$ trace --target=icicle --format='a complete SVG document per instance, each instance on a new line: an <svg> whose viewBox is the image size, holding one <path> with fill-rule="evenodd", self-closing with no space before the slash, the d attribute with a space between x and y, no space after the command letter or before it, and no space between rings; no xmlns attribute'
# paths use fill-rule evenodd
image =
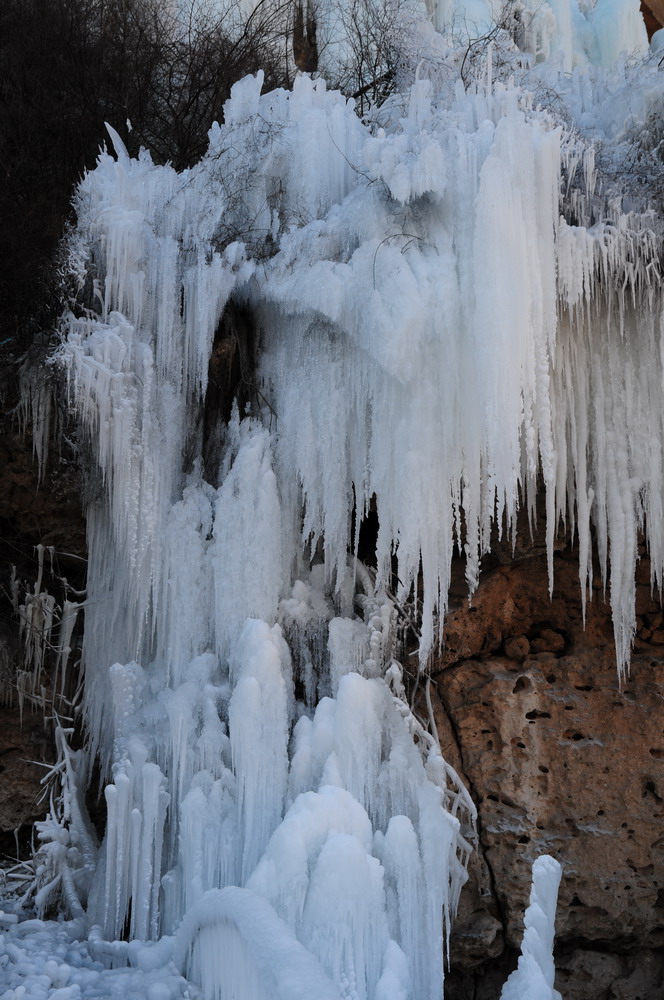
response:
<svg viewBox="0 0 664 1000"><path fill-rule="evenodd" d="M250 620L245 625L234 655L236 684L229 706L231 753L238 784L238 816L242 857L241 867L243 881L251 874L266 846L270 836L282 818L287 779L288 699L287 680L291 661L278 624L271 631L264 622Z"/></svg>

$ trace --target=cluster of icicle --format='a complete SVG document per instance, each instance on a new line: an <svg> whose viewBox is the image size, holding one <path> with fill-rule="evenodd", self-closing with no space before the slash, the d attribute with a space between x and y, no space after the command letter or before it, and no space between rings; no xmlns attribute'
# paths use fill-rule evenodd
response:
<svg viewBox="0 0 664 1000"><path fill-rule="evenodd" d="M68 586L66 579L56 578L64 585L65 595L60 604L45 584L45 570L50 562L50 578L54 579L54 548L38 544L35 548L38 575L29 589L23 586L16 574L16 567L12 567L10 594L13 609L19 620L19 639L22 645L21 665L11 672L8 660L5 668L2 654L6 654L4 646L0 647L0 701L12 704L15 696L21 721L26 704L33 708L38 708L45 719L54 712L71 710L76 691L71 689L76 665L70 661L75 642L74 636L82 603L68 598L84 596ZM48 689L43 685L45 667L50 668L50 682ZM5 683L10 676L13 683Z"/></svg>
<svg viewBox="0 0 664 1000"><path fill-rule="evenodd" d="M103 937L155 940L178 930L180 964L214 997L340 997L361 1000L432 1000L441 996L443 944L464 878L475 809L432 737L409 712L394 651L395 615L421 589L419 662L424 665L440 637L455 546L464 552L470 593L494 531L511 531L521 504L533 515L539 477L545 489L551 583L554 533L565 518L579 537L581 591L592 585L591 525L603 580L610 583L619 670L627 666L634 629L634 579L638 533L647 528L655 583L664 567L662 342L655 239L620 211L591 226L596 199L593 150L573 139L520 88L498 85L433 100L429 82L417 81L406 104L385 109L382 128L364 126L347 100L302 76L292 89L261 96L261 75L238 82L201 163L184 173L128 156L118 136L79 186L77 242L72 247L89 309L67 315L59 358L101 487L88 506L89 571L84 646L85 710L92 751L106 769L107 829L95 866L86 862L76 885ZM204 469L203 414L214 335L230 298L251 308L261 333L252 410L204 432L218 439L219 467ZM380 517L374 574L348 556L373 497ZM560 219L561 196L574 199L576 226ZM400 583L396 595L390 593L395 553Z"/></svg>
<svg viewBox="0 0 664 1000"><path fill-rule="evenodd" d="M461 41L468 38L475 42L495 31L495 25L501 24L512 31L515 41L523 51L545 61L555 61L564 73L589 65L613 67L623 52L629 56L643 56L648 50L648 40L639 5L627 0L510 0L433 0L430 6L434 11L434 20L443 32L450 31Z"/></svg>
<svg viewBox="0 0 664 1000"><path fill-rule="evenodd" d="M338 548L326 551L300 522L303 504L316 513L304 493L293 503L281 441L282 413L271 432L256 413L219 428L221 465L203 480L201 412L214 333L230 295L246 295L254 282L275 279L236 242L219 247L219 234L251 216L254 227L281 239L298 212L313 222L352 192L357 175L340 152L340 166L329 161L330 147L354 156L364 130L345 101L304 79L294 93L259 99L260 78L237 85L222 128L213 129L209 157L187 174L154 167L147 156L131 162L116 137L117 160L106 153L79 190L79 240L89 248L86 279L98 311L70 318L61 354L71 395L104 484L88 510L89 573L84 646L86 717L94 750L108 766L106 833L93 875L88 864L71 877L104 937L154 940L178 930L180 966L212 997L355 997L374 1000L441 996L444 942L465 877L475 808L439 748L406 706L399 665L392 659L395 609L382 584ZM274 366L261 394L277 407L278 357L264 349ZM349 519L348 496L335 516ZM265 287L264 304L280 319ZM70 874L58 855L57 877Z"/></svg>

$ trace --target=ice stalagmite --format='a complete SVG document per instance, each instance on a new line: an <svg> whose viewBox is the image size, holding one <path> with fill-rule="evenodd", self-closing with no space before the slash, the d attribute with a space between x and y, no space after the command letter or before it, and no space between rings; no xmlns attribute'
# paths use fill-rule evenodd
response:
<svg viewBox="0 0 664 1000"><path fill-rule="evenodd" d="M664 372L657 239L648 216L601 188L593 144L569 124L597 98L595 79L571 69L612 58L617 44L607 13L624 7L600 0L592 11L559 0L540 6L513 46L523 79L492 82L490 52L482 85L417 80L366 122L358 119L352 102L303 75L288 90L262 94L262 74L238 82L201 162L184 172L128 156L117 135L78 189L74 259L82 261L80 305L66 315L58 355L88 461L89 580L84 647L85 724L102 769L108 820L87 902L88 918L107 939L176 937L176 961L212 997L336 997L357 1000L440 1000L450 927L472 845L474 806L404 694L402 652L421 681L441 640L454 552L464 555L469 594L494 535L512 534L522 507L533 522L538 502L545 508L551 587L554 535L564 522L578 538L580 588L592 585L593 557L611 598L619 672L627 668L635 626L634 575L642 531L650 547L653 586L664 572ZM225 422L209 366L216 344L241 309L259 348L242 376L245 404ZM565 116L538 107L525 78L547 54L567 75L559 78ZM524 963L535 959L550 991L549 931L530 908ZM370 513L379 523L370 569L357 560L360 525ZM479 19L493 16L490 3L459 5ZM535 866L534 906L548 870L542 858ZM403 645L403 623L418 634L416 650ZM637 51L643 39L635 28L625 44ZM530 62L516 46L537 45Z"/></svg>
<svg viewBox="0 0 664 1000"><path fill-rule="evenodd" d="M532 871L532 886L529 904L524 917L524 935L517 969L508 978L501 993L501 1000L532 1000L536 997L540 1000L561 1000L561 995L554 987L554 965L552 952L555 930L556 901L561 875L560 863L545 854L534 861Z"/></svg>

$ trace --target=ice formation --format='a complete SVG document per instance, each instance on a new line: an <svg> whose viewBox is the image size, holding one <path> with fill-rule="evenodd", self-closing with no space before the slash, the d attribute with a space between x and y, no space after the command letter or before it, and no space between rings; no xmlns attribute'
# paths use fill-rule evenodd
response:
<svg viewBox="0 0 664 1000"><path fill-rule="evenodd" d="M155 943L214 1000L235 996L364 1000L438 1000L443 986L443 952L472 844L474 806L429 731L409 708L397 656L399 619L419 627L418 674L441 639L453 552L463 552L470 594L494 532L511 534L522 506L533 520L537 496L545 503L551 586L554 535L563 522L578 536L580 590L592 587L593 546L614 615L618 671L627 669L635 626L634 581L639 532L647 531L654 586L664 571L662 304L653 220L598 179L598 143L650 114L662 87L653 64L637 93L624 63L620 85L588 64L610 65L620 51L644 53L644 28L627 2L552 0L514 26L517 79L493 79L491 44L483 81L470 87L433 73L362 121L346 98L303 75L290 91L261 94L261 74L238 82L202 161L185 172L128 155L118 135L77 189L78 228L70 246L84 305L65 315L58 357L90 464L88 519L89 569L84 638L85 716L91 754L100 760L108 819L100 848L79 814L83 761L70 755L63 764L67 812L42 828L47 860L41 902L57 887L76 920L88 919L97 955L120 967L138 956L122 938ZM252 315L260 343L255 372L242 372L250 402L227 423L216 417L208 370L220 323L231 301ZM522 966L536 965L550 993L555 861L537 861ZM440 51L452 52L460 20L486 26L495 13L489 0L467 0L437 9ZM373 570L356 560L361 520L374 505L380 521ZM553 79L564 115L541 107ZM608 86L615 96L603 118L595 112ZM516 978L503 996L521 996Z"/></svg>
<svg viewBox="0 0 664 1000"><path fill-rule="evenodd" d="M501 1000L532 1000L536 997L540 1000L561 1000L561 995L554 987L554 974L553 945L555 933L555 917L558 888L561 877L561 867L554 858L544 855L535 860L532 871L532 886L529 904L524 917L524 934L517 968L506 981L501 994Z"/></svg>

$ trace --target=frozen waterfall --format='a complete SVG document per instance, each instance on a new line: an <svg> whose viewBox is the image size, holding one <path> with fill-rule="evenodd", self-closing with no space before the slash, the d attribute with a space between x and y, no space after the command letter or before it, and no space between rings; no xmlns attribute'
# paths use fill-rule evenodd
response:
<svg viewBox="0 0 664 1000"><path fill-rule="evenodd" d="M131 160L117 135L76 191L78 226L69 243L70 269L79 286L79 302L64 318L57 356L89 461L88 574L83 659L89 753L100 761L108 821L98 849L89 830L54 857L53 883L87 917L99 954L122 964L135 941L166 949L209 999L439 1000L443 986L443 957L474 837L474 804L404 691L403 654L421 676L441 642L453 553L462 552L471 595L493 535L512 534L520 508L534 521L536 501L545 505L551 588L554 537L562 524L578 539L580 589L585 598L596 565L611 596L618 671L627 670L635 628L634 579L640 533L646 532L655 587L664 573L664 360L658 238L651 215L600 183L596 166L598 140L573 124L597 108L605 90L601 69L622 51L645 52L643 27L618 0L540 4L518 45L534 54L521 77L493 79L491 46L480 83L421 79L362 122L347 99L303 75L287 90L263 94L261 74L238 82L201 162L181 174L143 154ZM224 319L234 306L250 317L258 347L255 367L243 361L244 404L225 421L209 370ZM522 962L553 991L551 952L558 870L551 859L539 859ZM623 87L598 125L608 134L663 92L654 66L638 99L623 64ZM374 563L369 569L356 558L361 521L372 509L379 519ZM437 17L491 19L490 0L467 0ZM535 96L554 79L566 113L558 114ZM408 617L418 628L418 648L403 647L399 625ZM84 763L71 758L70 802L76 799ZM503 996L522 996L517 978Z"/></svg>

